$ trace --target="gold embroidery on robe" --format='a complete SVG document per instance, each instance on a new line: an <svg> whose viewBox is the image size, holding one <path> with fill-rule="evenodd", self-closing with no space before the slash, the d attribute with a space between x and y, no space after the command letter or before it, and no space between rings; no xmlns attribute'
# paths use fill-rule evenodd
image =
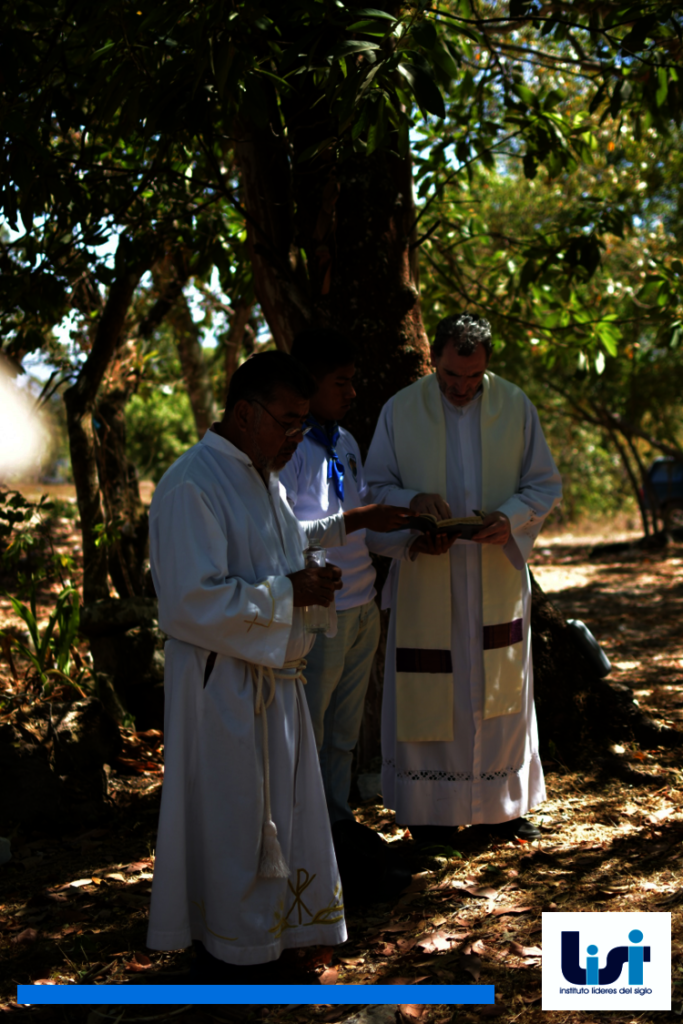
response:
<svg viewBox="0 0 683 1024"><path fill-rule="evenodd" d="M337 923L343 920L343 912L344 906L341 898L342 892L340 883L335 887L332 899L328 905L313 912L303 899L303 895L315 879L317 875L310 875L306 869L300 867L296 873L296 885L288 879L288 885L294 898L289 908L285 913L283 900L279 901L279 905L275 912L275 924L269 931L279 938L284 931L295 927ZM308 916L311 920L304 920L304 914ZM293 915L297 919L293 921L290 919Z"/></svg>

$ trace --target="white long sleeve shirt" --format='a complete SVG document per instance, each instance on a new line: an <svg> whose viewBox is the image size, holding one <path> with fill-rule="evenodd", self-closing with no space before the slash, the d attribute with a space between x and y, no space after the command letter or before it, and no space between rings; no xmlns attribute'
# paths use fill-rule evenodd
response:
<svg viewBox="0 0 683 1024"><path fill-rule="evenodd" d="M324 446L308 436L300 443L291 460L280 473L280 482L286 490L287 499L297 518L307 530L308 521L320 520L370 503L360 452L356 441L348 431L340 427L340 435L335 449L345 468L343 502L337 496L333 480L328 480L328 457ZM335 605L339 612L364 605L375 596L375 573L369 551L395 558L403 557L407 544L412 538L407 530L389 534L378 534L373 531L359 530L347 536L343 547L335 546L328 549L327 560L341 568L343 588L336 594Z"/></svg>

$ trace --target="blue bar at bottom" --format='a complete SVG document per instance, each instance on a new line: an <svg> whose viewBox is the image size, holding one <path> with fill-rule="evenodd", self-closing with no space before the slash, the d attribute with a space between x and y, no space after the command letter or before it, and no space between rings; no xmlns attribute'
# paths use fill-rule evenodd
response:
<svg viewBox="0 0 683 1024"><path fill-rule="evenodd" d="M18 985L17 1002L21 1005L145 1005L216 1005L239 1004L261 1005L344 1004L379 1004L388 1005L406 1003L432 1005L470 1004L489 1005L495 1002L494 985L344 985L332 986L300 985L246 985L242 986L200 985Z"/></svg>

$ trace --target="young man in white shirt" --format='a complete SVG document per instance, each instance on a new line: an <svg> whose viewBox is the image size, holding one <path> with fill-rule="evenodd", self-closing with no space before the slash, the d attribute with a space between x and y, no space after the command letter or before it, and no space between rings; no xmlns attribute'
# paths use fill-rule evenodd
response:
<svg viewBox="0 0 683 1024"><path fill-rule="evenodd" d="M370 672L380 633L380 615L375 599L375 571L368 550L400 558L411 535L406 531L387 536L360 529L347 538L345 546L328 549L328 559L342 570L343 589L336 595L337 633L335 638L319 635L307 658L305 691L319 753L323 782L342 879L346 894L365 896L393 893L410 882L408 869L396 858L391 858L379 835L356 822L349 804L353 752L359 737ZM307 426L312 427L279 477L299 521L315 520L365 505L367 491L359 449L354 437L339 424L354 400L355 352L350 342L335 330L323 329L304 331L295 338L290 354L307 368L319 385L311 401Z"/></svg>

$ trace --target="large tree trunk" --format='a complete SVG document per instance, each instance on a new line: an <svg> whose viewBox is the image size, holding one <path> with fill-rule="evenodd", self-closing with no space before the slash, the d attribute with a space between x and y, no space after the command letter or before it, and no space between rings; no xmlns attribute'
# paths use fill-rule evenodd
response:
<svg viewBox="0 0 683 1024"><path fill-rule="evenodd" d="M253 302L239 299L232 304L233 315L227 335L224 339L225 353L224 360L225 382L225 392L226 396L232 375L238 367L240 354L244 348L249 352L253 352L255 339L255 333L249 322L253 309Z"/></svg>
<svg viewBox="0 0 683 1024"><path fill-rule="evenodd" d="M109 535L106 540L109 551L109 575L120 597L142 596L145 592L148 544L148 516L140 497L137 470L127 457L126 446L125 407L132 391L125 369L120 366L110 376L109 385L98 398L95 416L99 479Z"/></svg>
<svg viewBox="0 0 683 1024"><path fill-rule="evenodd" d="M136 471L126 456L124 407L135 386L135 376L129 373L129 362L125 355L115 363L116 356L121 352L125 323L137 285L152 260L136 266L128 264L126 239L121 238L115 261L116 278L110 288L95 330L91 349L75 383L64 394L72 466L82 527L84 563L83 596L86 605L110 596L109 575L121 596L130 597L144 593L146 580L147 516L140 499ZM148 337L176 303L189 274L184 255L180 253L168 261L171 265L155 302L137 328L137 336ZM81 296L80 305L89 316L99 296L95 290L94 296Z"/></svg>
<svg viewBox="0 0 683 1024"><path fill-rule="evenodd" d="M295 245L295 216L291 183L291 163L277 108L273 100L272 123L266 128L240 124L237 128L238 139L235 149L242 182L244 206L247 212L247 246L251 261L255 292L278 348L289 352L293 338L298 332L311 324L311 313L307 275L303 256ZM279 127L280 131L270 129L273 124Z"/></svg>
<svg viewBox="0 0 683 1024"><path fill-rule="evenodd" d="M411 161L386 152L355 158L336 166L329 160L298 162L297 158L306 148L333 134L319 118L305 89L299 104L292 100L285 109L289 130L286 137L276 107L271 110L273 120L267 129L242 128L237 151L243 188L243 201L250 219L247 228L257 297L278 346L287 351L296 333L307 326L331 326L347 334L358 347L357 403L345 422L366 452L382 406L391 396L427 372L428 344L422 321L419 299ZM373 684L363 724L358 764L366 769L379 754L379 723L387 617L383 617L382 639L372 670Z"/></svg>
<svg viewBox="0 0 683 1024"><path fill-rule="evenodd" d="M397 392L427 371L428 345L422 321L417 284L409 243L415 218L410 162L387 152L322 170L314 181L300 173L296 183L299 235L306 252L318 252L316 264L309 267L314 322L335 327L349 336L357 346L357 383L358 399L345 423L357 439L364 453L368 449L382 405ZM339 194L330 212L332 196Z"/></svg>
<svg viewBox="0 0 683 1024"><path fill-rule="evenodd" d="M295 333L308 326L332 326L346 333L358 345L358 402L347 423L364 450L368 447L381 406L397 391L422 375L427 369L428 346L421 318L413 237L415 220L410 160L389 151L353 158L337 165L323 155L312 161L298 161L301 152L332 134L328 126L311 107L315 88L312 83L285 107L289 133L285 136L278 109L273 106L271 123L267 129L241 126L237 152L248 219L247 229L257 295L278 347L288 351Z"/></svg>
<svg viewBox="0 0 683 1024"><path fill-rule="evenodd" d="M97 526L104 527L105 518L101 500L94 433L92 419L97 393L108 366L120 343L126 316L136 287L142 274L142 267L130 267L127 262L125 239L120 239L115 266L117 276L110 288L108 297L96 330L91 350L75 382L64 394L72 467L82 528L84 573L83 580L84 603L88 603L109 596L108 565L107 545L98 542Z"/></svg>
<svg viewBox="0 0 683 1024"><path fill-rule="evenodd" d="M193 320L185 294L181 292L176 302L168 314L167 319L174 332L177 349L181 364L185 386L190 401L199 439L201 439L217 417L216 407L211 380L201 344L199 327Z"/></svg>
<svg viewBox="0 0 683 1024"><path fill-rule="evenodd" d="M203 437L217 417L213 388L201 344L199 328L193 319L183 289L189 280L192 270L187 253L181 250L168 254L151 268L158 297L146 320L141 326L140 333L148 336L165 316L172 328L181 365L184 383L191 406L199 438Z"/></svg>

